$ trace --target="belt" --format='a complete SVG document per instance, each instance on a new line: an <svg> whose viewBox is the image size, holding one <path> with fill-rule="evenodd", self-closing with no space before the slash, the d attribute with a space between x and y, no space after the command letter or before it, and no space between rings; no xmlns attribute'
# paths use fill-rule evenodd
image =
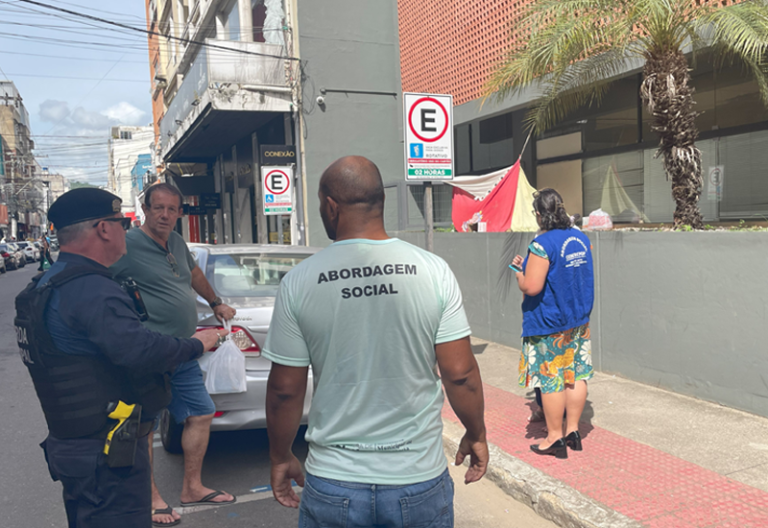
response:
<svg viewBox="0 0 768 528"><path fill-rule="evenodd" d="M156 421L152 420L147 422L140 422L137 435L139 438L147 436L153 430L155 422Z"/></svg>

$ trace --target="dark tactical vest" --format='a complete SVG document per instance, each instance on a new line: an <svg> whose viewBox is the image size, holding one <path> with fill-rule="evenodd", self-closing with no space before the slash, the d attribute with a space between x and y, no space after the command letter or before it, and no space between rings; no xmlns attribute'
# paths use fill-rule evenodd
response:
<svg viewBox="0 0 768 528"><path fill-rule="evenodd" d="M77 278L88 275L101 275L112 279L110 272L79 266L66 268L52 277L44 286L37 288L43 274L39 274L15 299L16 317L14 321L21 356L30 373L45 416L50 434L56 438L63 439L100 436L106 433L115 422L107 417L107 404L121 400L128 404L142 404L144 416L155 414L168 405L171 395L167 375L129 372L109 362L105 356L80 356L62 353L56 347L47 329L45 312L54 289Z"/></svg>

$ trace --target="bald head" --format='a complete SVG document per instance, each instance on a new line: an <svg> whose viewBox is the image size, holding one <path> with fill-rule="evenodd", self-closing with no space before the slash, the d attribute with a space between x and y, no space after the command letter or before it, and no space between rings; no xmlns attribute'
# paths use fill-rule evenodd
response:
<svg viewBox="0 0 768 528"><path fill-rule="evenodd" d="M367 210L383 210L384 188L380 173L375 164L366 158L358 156L348 156L339 159L328 167L321 177L320 184L320 191L322 195L333 198L341 207L358 205Z"/></svg>

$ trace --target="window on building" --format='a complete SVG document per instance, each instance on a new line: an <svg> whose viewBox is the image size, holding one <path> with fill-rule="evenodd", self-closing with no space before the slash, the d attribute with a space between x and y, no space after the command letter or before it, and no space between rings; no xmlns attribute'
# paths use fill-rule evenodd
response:
<svg viewBox="0 0 768 528"><path fill-rule="evenodd" d="M132 138L132 132L130 131L120 131L120 139L125 140L131 140Z"/></svg>
<svg viewBox="0 0 768 528"><path fill-rule="evenodd" d="M240 16L239 15L238 1L235 0L226 12L226 18L225 27L227 34L227 39L231 41L237 41L241 40Z"/></svg>
<svg viewBox="0 0 768 528"><path fill-rule="evenodd" d="M254 41L272 44L281 45L285 44L283 32L283 28L285 24L285 15L284 11L283 0L251 0L252 9L253 35Z"/></svg>
<svg viewBox="0 0 768 528"><path fill-rule="evenodd" d="M434 224L437 226L448 226L452 224L451 215L452 210L451 206L453 187L449 185L433 185L433 206ZM424 200L424 185L409 185L407 195L408 227L415 228L423 227L425 223Z"/></svg>
<svg viewBox="0 0 768 528"><path fill-rule="evenodd" d="M266 42L264 29L267 13L267 9L263 0L252 0L252 11L253 33L253 38L255 42Z"/></svg>
<svg viewBox="0 0 768 528"><path fill-rule="evenodd" d="M471 124L467 124L459 125L454 127L454 147L455 151L454 168L457 176L469 174L472 170L471 147Z"/></svg>
<svg viewBox="0 0 768 528"><path fill-rule="evenodd" d="M642 150L585 159L582 166L583 190L583 207L585 216L596 209L601 209L611 215L613 222L639 222L648 220L644 214L644 158Z"/></svg>
<svg viewBox="0 0 768 528"><path fill-rule="evenodd" d="M478 133L471 136L472 172L495 170L514 164L512 121L512 112L497 116L479 121L473 128L473 133L476 129Z"/></svg>

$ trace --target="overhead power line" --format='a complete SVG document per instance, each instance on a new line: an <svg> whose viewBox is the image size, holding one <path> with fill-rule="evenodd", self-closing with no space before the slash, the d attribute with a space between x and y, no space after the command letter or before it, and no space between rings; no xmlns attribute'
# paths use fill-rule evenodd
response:
<svg viewBox="0 0 768 528"><path fill-rule="evenodd" d="M125 82L139 83L146 84L147 80L125 79L104 79L84 77L64 76L30 74L10 73L5 76L20 77L47 78L54 79L62 79L83 81L87 80L100 81Z"/></svg>
<svg viewBox="0 0 768 528"><path fill-rule="evenodd" d="M17 0L19 2L57 11L78 17L111 25L119 28L141 33L152 36L157 36L183 43L186 45L193 44L209 48L255 56L265 57L293 61L299 61L299 59L294 57L284 57L277 55L255 52L239 49L235 49L190 39L181 38L139 28L87 14L80 13L59 7L54 6L33 0Z"/></svg>

